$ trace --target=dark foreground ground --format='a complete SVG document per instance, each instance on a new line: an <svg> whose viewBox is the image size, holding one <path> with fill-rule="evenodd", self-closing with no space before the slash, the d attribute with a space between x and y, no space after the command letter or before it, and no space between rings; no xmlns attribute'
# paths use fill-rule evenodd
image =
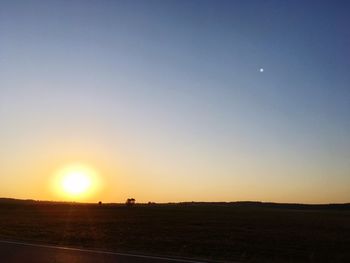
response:
<svg viewBox="0 0 350 263"><path fill-rule="evenodd" d="M258 262L350 262L350 206L315 206L281 205L252 203L211 204L138 205L134 207L127 207L120 205L105 205L69 204L30 202L0 202L0 240L17 240L55 245L152 255L159 255L223 261Z"/></svg>
<svg viewBox="0 0 350 263"><path fill-rule="evenodd" d="M13 242L0 241L0 248L1 262L12 263L201 263L203 262L195 261L166 258L138 255L132 255L108 252L67 248L63 247L60 247Z"/></svg>

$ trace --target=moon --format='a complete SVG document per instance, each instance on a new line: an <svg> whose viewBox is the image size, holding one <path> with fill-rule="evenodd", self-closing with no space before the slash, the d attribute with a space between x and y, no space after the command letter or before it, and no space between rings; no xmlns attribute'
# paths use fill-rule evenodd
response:
<svg viewBox="0 0 350 263"><path fill-rule="evenodd" d="M259 71L259 72L263 73L264 72L264 68L260 68Z"/></svg>

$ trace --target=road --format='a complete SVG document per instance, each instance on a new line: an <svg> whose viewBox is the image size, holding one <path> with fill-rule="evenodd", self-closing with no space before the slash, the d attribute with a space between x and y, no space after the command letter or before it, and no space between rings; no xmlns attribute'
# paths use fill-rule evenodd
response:
<svg viewBox="0 0 350 263"><path fill-rule="evenodd" d="M83 263L129 263L201 263L196 261L149 256L137 255L130 254L109 252L90 250L61 247L25 243L9 241L0 241L0 261L6 263Z"/></svg>

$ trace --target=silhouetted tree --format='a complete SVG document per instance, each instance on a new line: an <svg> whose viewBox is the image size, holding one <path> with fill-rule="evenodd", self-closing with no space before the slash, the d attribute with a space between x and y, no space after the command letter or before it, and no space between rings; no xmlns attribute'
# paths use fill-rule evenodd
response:
<svg viewBox="0 0 350 263"><path fill-rule="evenodd" d="M126 201L126 205L129 206L133 206L135 203L135 199L133 198L128 198Z"/></svg>
<svg viewBox="0 0 350 263"><path fill-rule="evenodd" d="M98 205L102 205L102 202L100 201L99 200Z"/></svg>

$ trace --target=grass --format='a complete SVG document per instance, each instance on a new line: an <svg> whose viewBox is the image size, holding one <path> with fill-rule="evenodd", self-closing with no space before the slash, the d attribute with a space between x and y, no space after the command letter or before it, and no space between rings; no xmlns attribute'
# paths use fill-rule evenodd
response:
<svg viewBox="0 0 350 263"><path fill-rule="evenodd" d="M0 239L29 241L57 245L100 249L113 251L195 258L213 260L248 262L350 262L350 210L348 206L293 206L251 203L215 204L195 204L137 205L133 208L120 205L69 204L33 202L2 202L0 206Z"/></svg>

